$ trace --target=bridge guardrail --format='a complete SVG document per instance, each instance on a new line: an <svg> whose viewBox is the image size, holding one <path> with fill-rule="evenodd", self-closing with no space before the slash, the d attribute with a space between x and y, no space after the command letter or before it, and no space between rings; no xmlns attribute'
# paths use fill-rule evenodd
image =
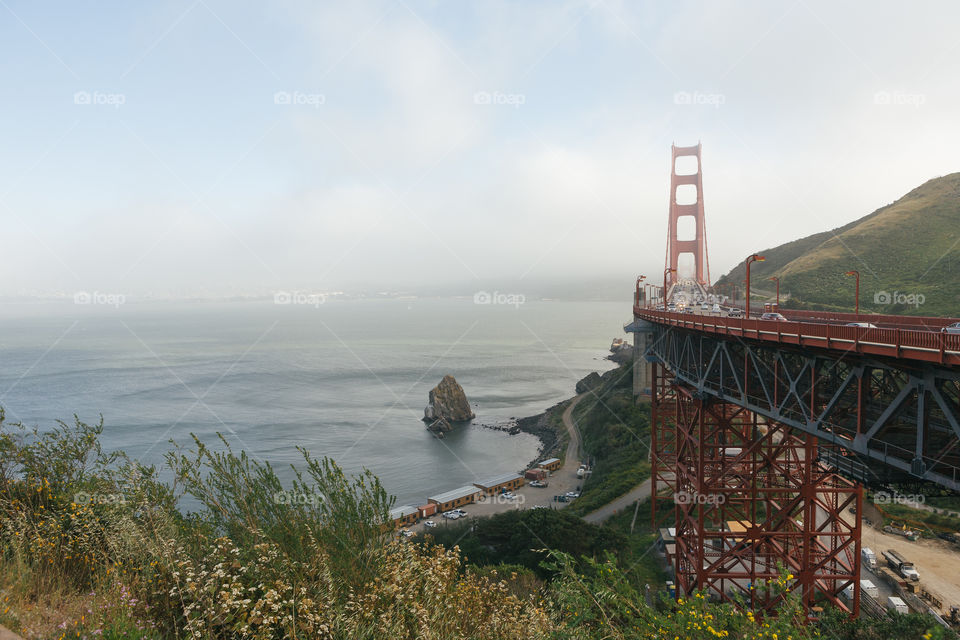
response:
<svg viewBox="0 0 960 640"><path fill-rule="evenodd" d="M650 310L634 306L634 316L652 322L743 338L831 350L916 360L954 366L960 365L960 334L947 334L937 330L910 328L868 328L831 324L720 317Z"/></svg>

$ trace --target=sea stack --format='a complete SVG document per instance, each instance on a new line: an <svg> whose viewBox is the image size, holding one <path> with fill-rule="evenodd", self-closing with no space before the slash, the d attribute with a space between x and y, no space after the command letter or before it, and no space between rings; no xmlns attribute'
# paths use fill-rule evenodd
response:
<svg viewBox="0 0 960 640"><path fill-rule="evenodd" d="M429 402L424 411L424 420L430 429L439 432L450 431L452 427L451 422L460 422L472 420L475 416L471 409L463 388L452 375L446 374L440 383L429 392Z"/></svg>

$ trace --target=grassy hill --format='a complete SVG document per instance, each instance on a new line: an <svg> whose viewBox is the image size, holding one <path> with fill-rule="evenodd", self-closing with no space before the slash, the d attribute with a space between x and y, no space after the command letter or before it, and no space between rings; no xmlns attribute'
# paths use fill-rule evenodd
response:
<svg viewBox="0 0 960 640"><path fill-rule="evenodd" d="M843 273L856 269L861 273L860 306L862 312L919 314L960 316L960 172L927 181L897 201L842 227L812 235L777 247L759 250L767 261L751 266L752 293L758 300L774 294L773 283L766 280L773 275L781 278L781 301L784 308L813 308L853 311L854 280ZM719 280L718 284L741 283L745 276L743 262ZM895 291L903 296L894 298Z"/></svg>

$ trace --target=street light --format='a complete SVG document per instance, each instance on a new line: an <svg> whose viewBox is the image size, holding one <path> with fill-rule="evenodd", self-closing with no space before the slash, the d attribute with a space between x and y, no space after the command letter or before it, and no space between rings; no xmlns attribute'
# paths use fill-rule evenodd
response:
<svg viewBox="0 0 960 640"><path fill-rule="evenodd" d="M777 310L779 310L780 290L780 278L775 276L768 279L776 282L776 302Z"/></svg>
<svg viewBox="0 0 960 640"><path fill-rule="evenodd" d="M667 274L673 272L671 273L676 273L676 269L675 269L669 267L664 269L663 290L663 296L664 310L666 310L666 306L667 280Z"/></svg>
<svg viewBox="0 0 960 640"><path fill-rule="evenodd" d="M850 276L855 276L856 281L855 290L855 312L859 317L859 291L860 275L857 270L853 270L845 273L845 275Z"/></svg>
<svg viewBox="0 0 960 640"><path fill-rule="evenodd" d="M765 261L765 257L755 254L753 254L747 258L745 263L746 275L745 310L746 319L750 317L750 265L756 261Z"/></svg>

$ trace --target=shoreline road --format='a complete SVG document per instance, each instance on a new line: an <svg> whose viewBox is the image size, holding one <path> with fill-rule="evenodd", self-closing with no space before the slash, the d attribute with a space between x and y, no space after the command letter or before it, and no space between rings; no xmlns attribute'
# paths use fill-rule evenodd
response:
<svg viewBox="0 0 960 640"><path fill-rule="evenodd" d="M573 396L562 414L562 421L568 432L569 438L561 468L548 475L548 486L543 488L531 487L528 483L515 490L516 498L508 500L496 496L486 497L479 502L463 506L470 516L481 517L512 510L540 507L561 509L572 503L555 502L552 497L572 491L580 491L585 480L577 477L582 447L579 431L573 417L573 412L577 406L590 392ZM615 512L630 506L634 501L650 494L650 483L648 479L642 484L597 510L584 516L584 520L599 524ZM429 529L422 520L408 528L416 534L427 533ZM435 526L445 526L453 522L438 514L431 519Z"/></svg>
<svg viewBox="0 0 960 640"><path fill-rule="evenodd" d="M569 406L565 409L562 415L562 420L569 434L569 440L565 455L563 464L564 468L569 469L571 464L579 463L580 457L580 437L579 430L576 426L572 418L573 411L579 403L589 392L575 395L572 399Z"/></svg>
<svg viewBox="0 0 960 640"><path fill-rule="evenodd" d="M583 516L585 521L597 524L601 523L617 512L627 507L632 506L635 501L649 499L652 482L648 479L626 493L592 512ZM570 438L564 462L564 469L572 468L580 456L580 444L579 431L573 419L573 412L577 405L589 392L585 392L574 397L572 401L562 415L563 422L570 434Z"/></svg>
<svg viewBox="0 0 960 640"><path fill-rule="evenodd" d="M626 508L633 506L635 502L648 500L650 498L651 486L651 480L648 478L625 494L617 498L594 511L583 516L584 520L598 525L616 513Z"/></svg>

